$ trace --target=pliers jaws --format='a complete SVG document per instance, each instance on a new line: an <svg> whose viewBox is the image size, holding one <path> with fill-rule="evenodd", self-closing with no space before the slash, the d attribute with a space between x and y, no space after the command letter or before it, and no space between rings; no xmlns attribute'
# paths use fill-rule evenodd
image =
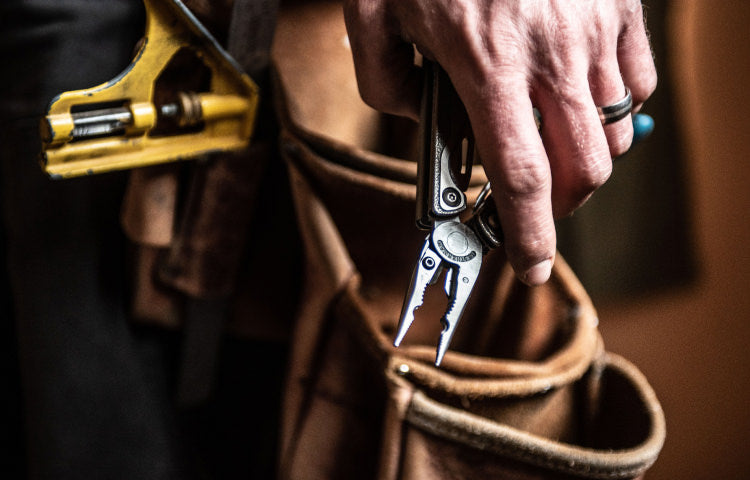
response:
<svg viewBox="0 0 750 480"><path fill-rule="evenodd" d="M414 320L414 313L423 303L426 289L437 281L445 271L445 292L449 299L448 308L441 319L442 327L434 365L441 364L478 277L484 254L501 243L502 235L493 202L489 201L489 183L480 196L470 219L465 223L460 222L460 216L467 208L466 190L470 182L472 164L474 160L474 139L467 113L447 75L436 63L426 62L424 97L422 101L421 144L422 148L418 163L417 181L416 223L419 229L429 230L413 272L404 302L394 345L399 346Z"/></svg>
<svg viewBox="0 0 750 480"><path fill-rule="evenodd" d="M436 367L441 364L477 279L482 263L484 247L472 229L455 219L437 223L426 239L413 272L412 278L401 313L399 325L394 344L398 348L414 319L415 310L423 304L426 288L436 283L443 271L445 271L445 292L449 299L448 307L441 320L443 326L438 344L435 362Z"/></svg>

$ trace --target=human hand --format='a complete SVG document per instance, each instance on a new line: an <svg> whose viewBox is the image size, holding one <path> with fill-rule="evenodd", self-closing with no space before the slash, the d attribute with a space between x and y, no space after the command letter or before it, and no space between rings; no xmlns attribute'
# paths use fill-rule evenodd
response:
<svg viewBox="0 0 750 480"><path fill-rule="evenodd" d="M491 184L504 234L507 257L520 279L531 285L544 283L549 277L556 247L554 219L571 214L610 176L613 158L627 152L634 137L631 116L603 126L596 107L618 103L630 88L635 112L655 89L657 78L640 4L640 0L346 0L344 10L361 95L366 103L384 112L418 118L422 73L414 64L414 44L421 53L437 62L446 70L466 107L474 132L478 151ZM539 109L543 120L541 137L537 130L532 107Z"/></svg>

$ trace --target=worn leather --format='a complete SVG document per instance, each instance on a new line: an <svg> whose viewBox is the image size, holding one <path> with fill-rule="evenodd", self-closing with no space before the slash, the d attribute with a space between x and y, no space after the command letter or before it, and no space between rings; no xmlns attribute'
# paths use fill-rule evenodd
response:
<svg viewBox="0 0 750 480"><path fill-rule="evenodd" d="M648 384L633 366L621 359L605 355L596 329L596 315L583 289L561 259L556 263L550 283L533 289L519 284L508 267L489 258L476 293L440 370L431 365L438 328L436 309L417 320L423 331L410 332L407 345L397 350L390 345L418 242L404 255L393 250L409 234L396 228L383 228L391 215L413 208L413 198L399 198L398 184L373 181L369 174L345 169L316 154L289 134L284 139L306 258L305 290L292 343L293 353L286 393L282 439L282 478L637 478L653 463L665 437L662 412ZM355 239L362 230L350 231L343 221L359 214L373 226L363 232L367 239ZM386 270L389 275L364 274L378 269Z"/></svg>
<svg viewBox="0 0 750 480"><path fill-rule="evenodd" d="M639 478L656 459L665 437L664 417L653 391L638 370L624 359L606 353L597 330L596 311L572 270L559 258L547 285L533 288L518 283L500 251L491 253L485 260L478 284L441 368L432 366L440 325L438 320L446 307L442 292L427 298L401 348L391 346L403 298L423 235L414 226L416 168L413 159L413 127L369 109L359 99L338 2L308 2L283 11L275 44L277 113L282 127L281 148L288 170L305 257L303 294L292 339L292 354L283 410L280 478L462 479L487 478ZM468 194L473 198L486 178L478 167ZM401 157L382 154L399 152Z"/></svg>
<svg viewBox="0 0 750 480"><path fill-rule="evenodd" d="M234 2L230 0L215 2L194 0L185 3L222 43L229 29L229 49L234 50L245 44L247 48L246 68L253 68L254 79L264 88L256 130L249 148L239 152L227 152L188 162L137 169L131 173L122 211L122 226L133 246L131 313L135 321L170 328L181 328L185 321L185 305L194 300L220 301L228 311L227 328L240 336L277 340L288 338L289 323L296 304L295 282L289 278L297 275L296 236L283 178L276 156L276 129L273 115L268 112L270 95L265 82L266 71L258 72L259 59L266 58L273 27L258 38L243 38L257 33L245 30L229 21ZM258 2L257 6L271 8L275 2ZM269 302L284 305L272 309L267 306ZM250 40L262 43L250 48ZM276 16L266 11L271 20Z"/></svg>
<svg viewBox="0 0 750 480"><path fill-rule="evenodd" d="M273 52L275 67L271 92L280 129L279 144L295 218L272 214L277 221L251 225L245 236L244 258L249 258L249 284L230 262L227 271L237 276L221 276L221 261L186 263L174 223L176 201L142 193L129 195L123 219L131 239L142 246L135 309L163 324L180 326L179 307L169 303L170 291L195 296L231 291L235 328L253 336L270 329L289 340L291 352L282 411L279 477L285 479L463 479L640 478L656 459L666 436L662 408L644 377L628 361L605 352L593 304L569 267L559 256L547 285L531 288L517 282L500 249L486 257L478 283L440 369L432 365L446 301L439 285L431 289L401 349L391 345L413 264L425 234L414 227L416 168L414 161L416 124L374 112L359 99L340 3L333 1L289 2L282 7ZM193 217L202 235L192 237L207 259L228 254L214 249L222 243L242 247L232 215ZM163 268L171 254L191 272L192 283L173 282ZM152 171L132 181L168 193L176 190L174 182ZM204 203L196 211L211 211L225 185L238 184L231 176L203 191ZM487 179L479 166L474 172L468 194L472 200ZM303 257L296 257L291 234L298 235ZM272 211L260 193L257 212ZM218 289L230 277L229 290ZM279 183L270 189L287 193ZM273 151L265 161L277 162Z"/></svg>

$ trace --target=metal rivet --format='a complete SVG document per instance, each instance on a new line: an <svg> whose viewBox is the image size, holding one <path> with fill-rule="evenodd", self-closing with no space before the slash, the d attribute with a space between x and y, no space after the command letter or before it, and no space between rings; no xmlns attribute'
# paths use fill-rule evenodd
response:
<svg viewBox="0 0 750 480"><path fill-rule="evenodd" d="M422 264L425 268L429 270L435 267L435 261L432 257L427 257L422 260Z"/></svg>
<svg viewBox="0 0 750 480"><path fill-rule="evenodd" d="M461 202L461 198L460 193L455 189L450 187L443 191L442 199L451 207L457 207Z"/></svg>

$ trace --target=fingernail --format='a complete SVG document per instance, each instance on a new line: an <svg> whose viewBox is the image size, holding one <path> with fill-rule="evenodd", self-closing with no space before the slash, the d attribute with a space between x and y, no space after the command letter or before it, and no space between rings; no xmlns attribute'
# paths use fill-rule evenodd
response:
<svg viewBox="0 0 750 480"><path fill-rule="evenodd" d="M547 259L533 266L524 273L522 281L529 285L540 285L546 282L549 278L551 273L552 263L550 259Z"/></svg>

